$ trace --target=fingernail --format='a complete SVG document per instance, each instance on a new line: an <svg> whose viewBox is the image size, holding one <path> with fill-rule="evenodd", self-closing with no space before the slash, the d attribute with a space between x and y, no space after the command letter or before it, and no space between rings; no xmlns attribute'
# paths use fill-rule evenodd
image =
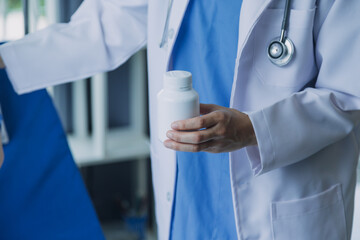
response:
<svg viewBox="0 0 360 240"><path fill-rule="evenodd" d="M177 123L172 123L171 127L174 129L175 129L179 128L179 124Z"/></svg>
<svg viewBox="0 0 360 240"><path fill-rule="evenodd" d="M167 132L167 137L172 139L174 135L172 132Z"/></svg>
<svg viewBox="0 0 360 240"><path fill-rule="evenodd" d="M164 143L165 147L170 148L172 147L172 143L168 141L165 141Z"/></svg>

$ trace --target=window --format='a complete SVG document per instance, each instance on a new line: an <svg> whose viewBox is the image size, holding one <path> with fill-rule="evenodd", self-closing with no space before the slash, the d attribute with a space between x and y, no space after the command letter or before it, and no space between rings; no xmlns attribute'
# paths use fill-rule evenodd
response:
<svg viewBox="0 0 360 240"><path fill-rule="evenodd" d="M0 41L6 41L13 40L21 38L24 34L24 21L23 0L0 0ZM54 9L54 4L55 0L29 0L28 3L29 23L29 27L30 31L38 30L43 28L47 26L50 22L53 22L54 16L52 9Z"/></svg>

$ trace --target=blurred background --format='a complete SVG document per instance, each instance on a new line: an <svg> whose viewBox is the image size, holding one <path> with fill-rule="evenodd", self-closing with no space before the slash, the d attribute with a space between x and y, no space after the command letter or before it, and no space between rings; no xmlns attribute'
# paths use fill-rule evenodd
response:
<svg viewBox="0 0 360 240"><path fill-rule="evenodd" d="M155 239L155 229L151 174L150 170L147 101L146 51L144 49L131 58L128 62L114 71L97 75L90 78L48 89L53 99L68 137L71 150L82 175L88 191L102 225L107 240ZM32 32L44 28L50 24L60 22L68 22L71 16L83 0L27 0L27 11L24 11L24 0L0 0L0 42L15 40L24 36L25 31ZM29 21L25 28L24 19Z"/></svg>
<svg viewBox="0 0 360 240"><path fill-rule="evenodd" d="M107 240L156 239L155 225L149 153L149 140L147 102L147 84L146 53L143 49L122 66L114 71L97 75L90 78L48 89L53 99L68 137L69 144L75 160L80 170L102 225ZM71 16L83 0L27 0L27 11L23 11L23 0L0 0L0 41L9 41L21 38L25 31L32 32L44 28L50 24L58 22L68 22ZM352 240L360 240L360 188L358 183L357 189L355 217ZM28 20L27 30L24 23L24 19Z"/></svg>

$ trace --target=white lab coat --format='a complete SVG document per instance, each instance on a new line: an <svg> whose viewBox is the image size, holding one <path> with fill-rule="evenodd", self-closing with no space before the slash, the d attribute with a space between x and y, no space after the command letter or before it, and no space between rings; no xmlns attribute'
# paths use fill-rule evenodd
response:
<svg viewBox="0 0 360 240"><path fill-rule="evenodd" d="M360 21L356 20L360 14L360 0L293 0L290 18L288 35L294 42L296 49L295 56L289 65L281 68L274 65L267 59L266 48L272 39L279 36L285 0L244 0L241 11L238 46L231 100L231 107L248 113L254 126L259 146L246 148L230 153L230 163L231 182L238 239L277 240L337 240L350 239L357 164L359 153L360 66ZM189 0L174 0L168 29L167 44L163 49L159 47L165 22L168 0L86 0L68 24L58 24L1 47L0 51L8 67L7 71L16 90L21 93L90 76L95 73L114 69L147 44L149 61L149 85L152 165L159 239L168 239L169 235L176 166L174 152L166 149L157 139L156 112L156 94L161 89L163 72L171 68L171 54L187 4ZM311 87L303 87L313 79L317 83Z"/></svg>

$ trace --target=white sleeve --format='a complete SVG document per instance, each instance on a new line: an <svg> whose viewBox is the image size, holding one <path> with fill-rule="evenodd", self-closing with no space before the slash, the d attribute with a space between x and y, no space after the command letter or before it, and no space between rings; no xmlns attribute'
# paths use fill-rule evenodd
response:
<svg viewBox="0 0 360 240"><path fill-rule="evenodd" d="M303 160L328 146L341 140L356 130L360 123L360 69L359 65L360 59L360 21L356 21L360 13L360 0L336 0L330 10L317 35L315 55L319 71L315 87L306 89L263 109L249 114L258 140L258 147L248 147L247 151L255 174L261 174Z"/></svg>
<svg viewBox="0 0 360 240"><path fill-rule="evenodd" d="M87 77L97 73L114 69L123 63L132 55L140 49L145 46L147 33L147 0L85 0L71 19L70 23L62 24L54 24L43 30L28 35L22 39L0 46L0 53L5 63L7 72L15 90L19 93L23 93L46 87Z"/></svg>

